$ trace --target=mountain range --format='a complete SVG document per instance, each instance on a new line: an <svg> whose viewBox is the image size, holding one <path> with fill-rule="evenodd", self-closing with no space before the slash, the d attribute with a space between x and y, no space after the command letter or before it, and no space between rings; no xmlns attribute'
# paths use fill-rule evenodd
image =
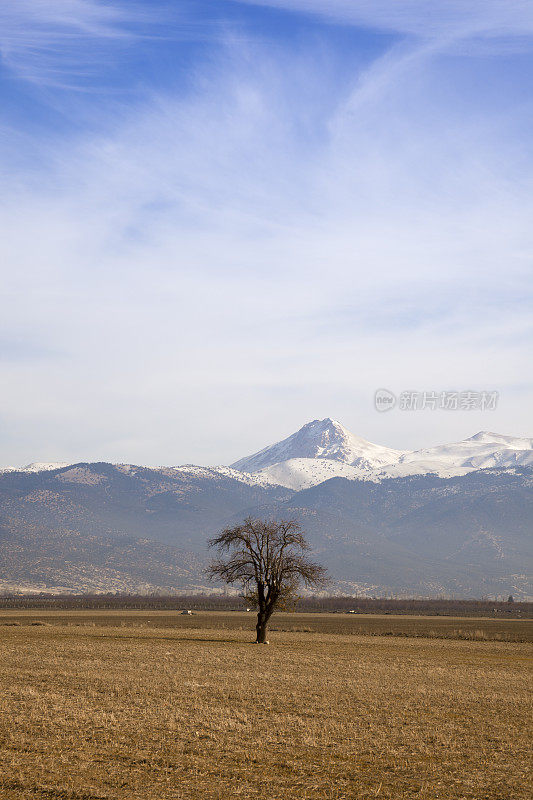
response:
<svg viewBox="0 0 533 800"><path fill-rule="evenodd" d="M0 591L89 591L166 592L210 590L204 575L207 538L224 526L249 514L294 517L302 522L316 555L328 568L332 577L331 590L368 596L388 594L417 596L491 596L512 594L518 598L533 598L533 440L482 432L460 442L416 451L402 451L371 443L349 432L338 422L329 418L310 422L289 437L228 466L206 467L193 465L153 468L127 464L91 463L33 463L22 469L8 468L0 471Z"/></svg>
<svg viewBox="0 0 533 800"><path fill-rule="evenodd" d="M533 439L520 438L485 432L481 432L470 438L459 442L416 451L402 451L374 444L352 434L337 421L328 418L311 422L288 438L234 463L231 467L297 490L307 488L335 476L356 480L370 480L378 482L386 478L420 474L434 474L444 477L461 475L474 470L492 467L533 466Z"/></svg>

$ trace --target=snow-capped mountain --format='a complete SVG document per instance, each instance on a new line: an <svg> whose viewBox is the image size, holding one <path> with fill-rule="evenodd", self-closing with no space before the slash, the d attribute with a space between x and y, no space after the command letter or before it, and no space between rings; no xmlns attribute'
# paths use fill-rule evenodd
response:
<svg viewBox="0 0 533 800"><path fill-rule="evenodd" d="M233 469L250 473L255 478L284 486L297 491L314 486L333 477L379 482L384 479L414 475L435 474L441 477L459 476L475 470L498 467L503 469L533 465L533 439L513 437L495 433L481 432L463 441L414 451L401 451L374 444L352 434L337 421L328 418L308 423L291 436L233 464Z"/></svg>
<svg viewBox="0 0 533 800"><path fill-rule="evenodd" d="M434 474L446 478L464 475L472 471L489 468L510 469L514 467L533 466L533 439L483 432L461 441L413 451L403 451L372 443L352 433L334 419L326 418L307 423L294 434L228 466L205 467L194 465L175 466L171 469L184 475L189 474L207 481L229 478L252 487L280 486L296 491L309 488L335 477L378 483L385 479L417 475ZM33 473L56 470L71 465L63 462L36 462L21 468L8 467L0 472L20 472ZM140 469L131 465L118 465L122 469Z"/></svg>
<svg viewBox="0 0 533 800"><path fill-rule="evenodd" d="M472 470L498 467L527 466L533 464L533 439L513 437L495 433L485 432L480 432L471 437L456 443L442 445L431 448L418 450L403 454L398 460L398 464L406 464L413 465L418 469L426 468L433 471L448 467L463 467Z"/></svg>
<svg viewBox="0 0 533 800"><path fill-rule="evenodd" d="M403 452L369 442L351 433L337 421L330 418L315 420L306 424L298 431L287 438L252 455L239 460L231 465L235 469L246 472L255 472L291 459L327 459L358 467L362 469L372 469L397 461Z"/></svg>

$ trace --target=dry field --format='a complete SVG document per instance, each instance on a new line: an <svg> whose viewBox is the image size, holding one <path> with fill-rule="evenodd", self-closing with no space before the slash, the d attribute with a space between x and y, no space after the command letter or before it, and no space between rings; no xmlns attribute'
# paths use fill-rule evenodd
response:
<svg viewBox="0 0 533 800"><path fill-rule="evenodd" d="M518 800L531 798L531 621L512 621L390 617L366 619L335 615L277 615L268 647L251 644L252 615L212 613L183 618L172 612L32 612L0 613L0 800L144 800L237 798L333 800L375 798Z"/></svg>

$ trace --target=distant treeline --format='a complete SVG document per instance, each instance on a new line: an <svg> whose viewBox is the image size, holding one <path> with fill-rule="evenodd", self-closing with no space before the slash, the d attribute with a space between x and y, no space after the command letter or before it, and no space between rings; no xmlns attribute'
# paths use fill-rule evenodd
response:
<svg viewBox="0 0 533 800"><path fill-rule="evenodd" d="M319 597L312 596L299 599L292 609L299 612L330 613L393 614L444 616L463 616L533 618L533 602L516 602L510 597L507 601L459 599L383 599L335 596ZM152 610L241 611L247 606L242 599L234 595L201 595L155 596L105 594L85 595L52 595L40 594L31 596L7 595L0 597L0 609L103 610Z"/></svg>

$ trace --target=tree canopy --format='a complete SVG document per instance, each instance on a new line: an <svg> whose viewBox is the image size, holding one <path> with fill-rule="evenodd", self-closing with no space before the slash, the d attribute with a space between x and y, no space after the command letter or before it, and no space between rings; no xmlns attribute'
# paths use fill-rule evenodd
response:
<svg viewBox="0 0 533 800"><path fill-rule="evenodd" d="M299 523L294 520L262 520L249 517L243 523L225 529L217 536L209 540L209 546L217 549L220 556L211 562L208 572L212 579L222 579L225 583L240 585L243 597L259 609L256 630L258 643L265 642L268 622L275 608L285 607L294 598L301 583L307 588L317 588L326 584L327 576L325 568L310 559L307 554L310 548Z"/></svg>

